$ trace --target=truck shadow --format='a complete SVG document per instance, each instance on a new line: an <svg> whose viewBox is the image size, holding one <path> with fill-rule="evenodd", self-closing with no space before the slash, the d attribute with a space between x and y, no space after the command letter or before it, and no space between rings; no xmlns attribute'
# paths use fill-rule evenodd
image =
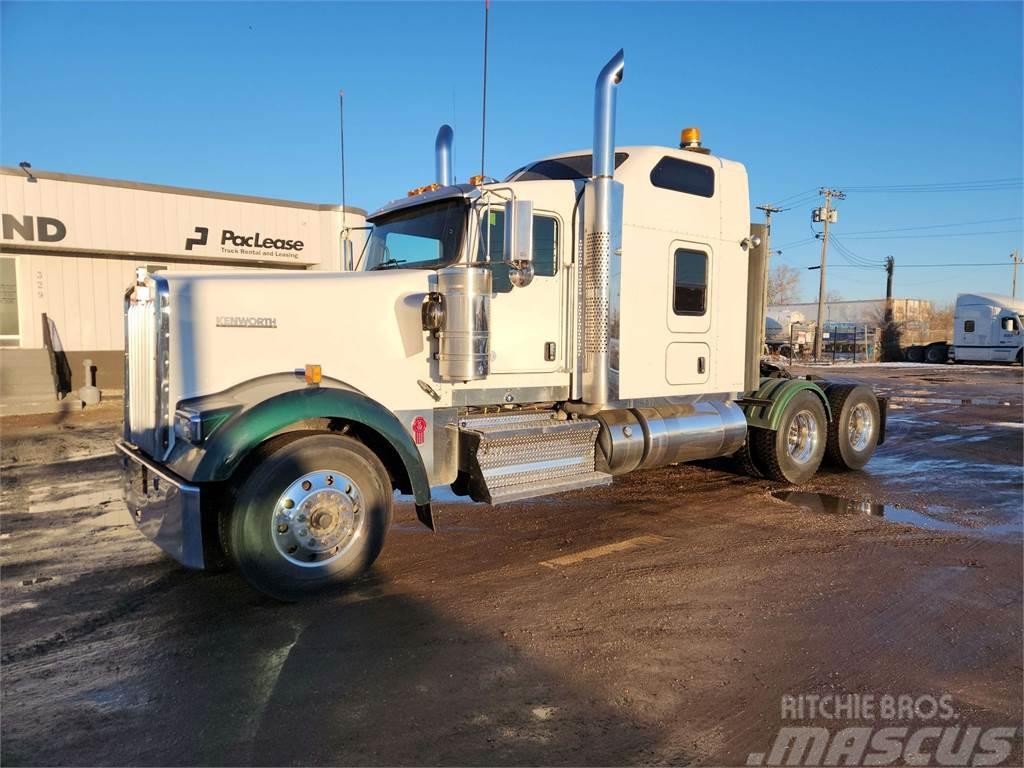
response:
<svg viewBox="0 0 1024 768"><path fill-rule="evenodd" d="M220 660L214 673L219 695L205 699L205 708L193 700L181 730L199 735L187 763L403 765L623 764L641 760L644 749L657 741L656 729L608 706L597 694L576 687L573 668L548 670L527 657L503 637L500 626L470 627L434 609L427 601L395 592L385 583L371 580L341 597L314 605L264 607L261 613L273 612L272 632L249 633L232 626L228 636L203 638L197 656L213 653ZM178 760L165 752L156 761Z"/></svg>
<svg viewBox="0 0 1024 768"><path fill-rule="evenodd" d="M601 765L651 762L662 729L610 701L609 694L579 684L574 664L538 663L504 636L500 617L472 627L434 606L429 598L406 594L376 571L348 590L287 606L254 595L233 573L210 576L177 572L165 575L139 595L121 594L131 610L118 611L115 622L99 622L95 632L70 634L69 641L5 659L5 758L21 764L252 765L550 764ZM62 586L49 590L48 598L56 602L76 599ZM75 658L104 659L70 674ZM63 724L56 734L43 724L56 718ZM672 763L690 762L686 755L672 755Z"/></svg>

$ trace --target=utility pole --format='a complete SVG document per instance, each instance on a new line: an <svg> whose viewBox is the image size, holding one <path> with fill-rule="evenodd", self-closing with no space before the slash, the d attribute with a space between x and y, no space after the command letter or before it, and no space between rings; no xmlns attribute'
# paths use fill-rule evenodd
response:
<svg viewBox="0 0 1024 768"><path fill-rule="evenodd" d="M764 250L765 256L764 263L762 307L766 315L768 306L768 298L769 262L771 254L770 246L771 230L771 217L773 213L782 212L781 208L765 203L755 207L765 214L765 235ZM764 318L762 318L759 329L759 342L758 349L763 350L765 346L765 340L766 331Z"/></svg>
<svg viewBox="0 0 1024 768"><path fill-rule="evenodd" d="M886 257L885 268L887 276L886 287L886 294L882 334L882 361L896 361L900 360L898 335L894 319L894 310L893 287L895 261L893 255Z"/></svg>
<svg viewBox="0 0 1024 768"><path fill-rule="evenodd" d="M825 197L825 206L812 210L812 221L823 222L824 228L822 237L817 318L813 356L816 361L821 358L823 336L824 314L824 306L826 294L826 261L830 223L838 223L838 213L831 205L833 199L840 200L845 199L845 194L840 191L822 187L818 192Z"/></svg>
<svg viewBox="0 0 1024 768"><path fill-rule="evenodd" d="M1021 260L1018 250L1015 249L1010 257L1013 261L1012 286L1012 297L1016 298L1017 271L1017 267Z"/></svg>

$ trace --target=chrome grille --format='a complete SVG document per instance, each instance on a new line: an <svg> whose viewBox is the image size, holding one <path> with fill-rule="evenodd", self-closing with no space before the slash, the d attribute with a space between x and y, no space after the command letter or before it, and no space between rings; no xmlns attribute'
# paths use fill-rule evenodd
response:
<svg viewBox="0 0 1024 768"><path fill-rule="evenodd" d="M166 295L166 282L148 277L140 282L126 296L125 319L125 434L126 439L154 458L163 458L168 447L169 433L166 380L168 361L167 352Z"/></svg>

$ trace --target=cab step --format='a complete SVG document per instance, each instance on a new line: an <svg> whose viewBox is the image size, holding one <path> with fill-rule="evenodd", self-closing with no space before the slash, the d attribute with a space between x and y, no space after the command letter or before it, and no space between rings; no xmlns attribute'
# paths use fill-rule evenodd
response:
<svg viewBox="0 0 1024 768"><path fill-rule="evenodd" d="M611 484L612 476L595 470L595 446L600 425L595 419L559 420L549 412L534 412L463 417L459 422L460 438L460 478L473 501L497 504L572 490Z"/></svg>

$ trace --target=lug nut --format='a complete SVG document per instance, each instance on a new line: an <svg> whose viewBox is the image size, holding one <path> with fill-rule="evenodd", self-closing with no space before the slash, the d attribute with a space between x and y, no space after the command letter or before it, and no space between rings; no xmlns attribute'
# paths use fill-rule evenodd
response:
<svg viewBox="0 0 1024 768"><path fill-rule="evenodd" d="M283 534L287 532L288 530L288 525L284 523L282 523L277 526L277 529L278 533Z"/></svg>
<svg viewBox="0 0 1024 768"><path fill-rule="evenodd" d="M284 500L283 505L285 509L292 509L294 506L294 502L293 500L289 498Z"/></svg>
<svg viewBox="0 0 1024 768"><path fill-rule="evenodd" d="M304 527L300 529L298 533L300 537L306 537L308 534L308 530Z"/></svg>
<svg viewBox="0 0 1024 768"><path fill-rule="evenodd" d="M294 545L288 547L287 552L290 554L295 554L297 551L298 547Z"/></svg>

